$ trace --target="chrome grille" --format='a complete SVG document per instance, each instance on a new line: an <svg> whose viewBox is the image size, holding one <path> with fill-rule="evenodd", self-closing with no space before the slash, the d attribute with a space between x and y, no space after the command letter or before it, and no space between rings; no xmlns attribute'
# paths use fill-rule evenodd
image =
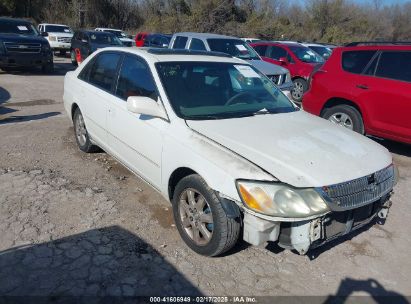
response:
<svg viewBox="0 0 411 304"><path fill-rule="evenodd" d="M4 44L7 52L14 53L40 53L41 49L41 44L33 43L21 43L5 42Z"/></svg>
<svg viewBox="0 0 411 304"><path fill-rule="evenodd" d="M285 74L283 75L268 75L268 77L274 84L278 85L282 85L285 81L286 76Z"/></svg>
<svg viewBox="0 0 411 304"><path fill-rule="evenodd" d="M394 172L394 166L392 165L388 167L370 175L347 182L323 187L320 190L325 198L329 203L331 209L337 211L352 209L374 202L383 197L392 191L394 184L395 175Z"/></svg>
<svg viewBox="0 0 411 304"><path fill-rule="evenodd" d="M66 43L71 43L71 39L73 38L69 37L57 37L57 41L59 42Z"/></svg>

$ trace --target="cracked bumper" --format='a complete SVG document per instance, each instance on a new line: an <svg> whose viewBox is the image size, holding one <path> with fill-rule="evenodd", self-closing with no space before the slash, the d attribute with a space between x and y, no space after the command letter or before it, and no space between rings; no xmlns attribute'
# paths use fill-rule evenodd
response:
<svg viewBox="0 0 411 304"><path fill-rule="evenodd" d="M362 207L340 212L331 212L317 218L306 220L304 219L292 222L270 221L245 213L244 220L244 240L254 245L259 245L268 241L278 241L279 246L288 249L295 250L300 254L306 254L309 250L323 245L337 238L350 233L368 224L376 217L383 219L387 218L391 202L389 199L390 195L386 196L375 202Z"/></svg>

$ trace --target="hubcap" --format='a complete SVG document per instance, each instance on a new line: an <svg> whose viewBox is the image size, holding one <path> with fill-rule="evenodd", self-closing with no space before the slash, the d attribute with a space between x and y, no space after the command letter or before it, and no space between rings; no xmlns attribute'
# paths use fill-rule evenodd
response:
<svg viewBox="0 0 411 304"><path fill-rule="evenodd" d="M353 130L353 122L350 116L344 113L338 112L329 117L329 119L327 119L335 124L342 126L351 130Z"/></svg>
<svg viewBox="0 0 411 304"><path fill-rule="evenodd" d="M294 87L291 93L293 98L297 100L301 99L304 93L304 89L303 84L302 84L299 82L295 82L294 85Z"/></svg>
<svg viewBox="0 0 411 304"><path fill-rule="evenodd" d="M87 138L87 132L82 115L80 113L77 118L75 127L76 129L76 136L81 146L85 145Z"/></svg>
<svg viewBox="0 0 411 304"><path fill-rule="evenodd" d="M210 242L213 232L213 219L210 207L202 194L191 188L187 188L180 196L178 209L181 222L185 232L194 242L196 245L203 246Z"/></svg>

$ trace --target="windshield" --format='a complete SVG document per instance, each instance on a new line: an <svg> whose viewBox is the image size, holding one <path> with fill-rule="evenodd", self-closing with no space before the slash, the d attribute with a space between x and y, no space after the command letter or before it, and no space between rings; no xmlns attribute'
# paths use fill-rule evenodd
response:
<svg viewBox="0 0 411 304"><path fill-rule="evenodd" d="M10 21L12 22L4 21L0 21L0 33L15 34L25 35L32 36L39 35L38 31L37 30L32 24L26 22L22 22Z"/></svg>
<svg viewBox="0 0 411 304"><path fill-rule="evenodd" d="M115 36L109 33L106 33L103 32L99 33L94 33L90 34L90 39L92 43L100 44L117 45L122 45L122 42Z"/></svg>
<svg viewBox="0 0 411 304"><path fill-rule="evenodd" d="M188 120L201 120L235 118L249 116L290 112L297 111L285 95L265 76L253 67L242 64L211 62L161 62L156 64L157 71L172 106L178 116Z"/></svg>
<svg viewBox="0 0 411 304"><path fill-rule="evenodd" d="M257 54L248 44L241 40L233 39L207 39L207 41L211 51L221 52L226 53L234 57L247 60L261 60Z"/></svg>
<svg viewBox="0 0 411 304"><path fill-rule="evenodd" d="M323 63L324 59L316 53L309 48L304 46L289 46L289 48L295 55L298 59L304 62L311 63Z"/></svg>
<svg viewBox="0 0 411 304"><path fill-rule="evenodd" d="M62 26L48 25L46 26L45 27L45 32L65 33L72 33L72 30L67 26Z"/></svg>
<svg viewBox="0 0 411 304"><path fill-rule="evenodd" d="M329 58L332 52L332 50L330 48L322 46L309 46L310 50L311 49L324 58Z"/></svg>
<svg viewBox="0 0 411 304"><path fill-rule="evenodd" d="M104 30L105 32L109 32L115 35L119 38L127 38L127 35L123 32L119 30Z"/></svg>

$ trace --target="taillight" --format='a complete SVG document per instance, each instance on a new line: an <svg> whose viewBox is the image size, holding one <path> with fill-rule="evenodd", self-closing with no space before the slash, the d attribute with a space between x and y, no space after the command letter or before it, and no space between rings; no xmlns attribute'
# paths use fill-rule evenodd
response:
<svg viewBox="0 0 411 304"><path fill-rule="evenodd" d="M312 82L315 75L315 74L320 73L326 73L326 70L321 69L322 66L320 66L316 69L317 68L314 68L309 77L308 82L308 89L311 89Z"/></svg>

